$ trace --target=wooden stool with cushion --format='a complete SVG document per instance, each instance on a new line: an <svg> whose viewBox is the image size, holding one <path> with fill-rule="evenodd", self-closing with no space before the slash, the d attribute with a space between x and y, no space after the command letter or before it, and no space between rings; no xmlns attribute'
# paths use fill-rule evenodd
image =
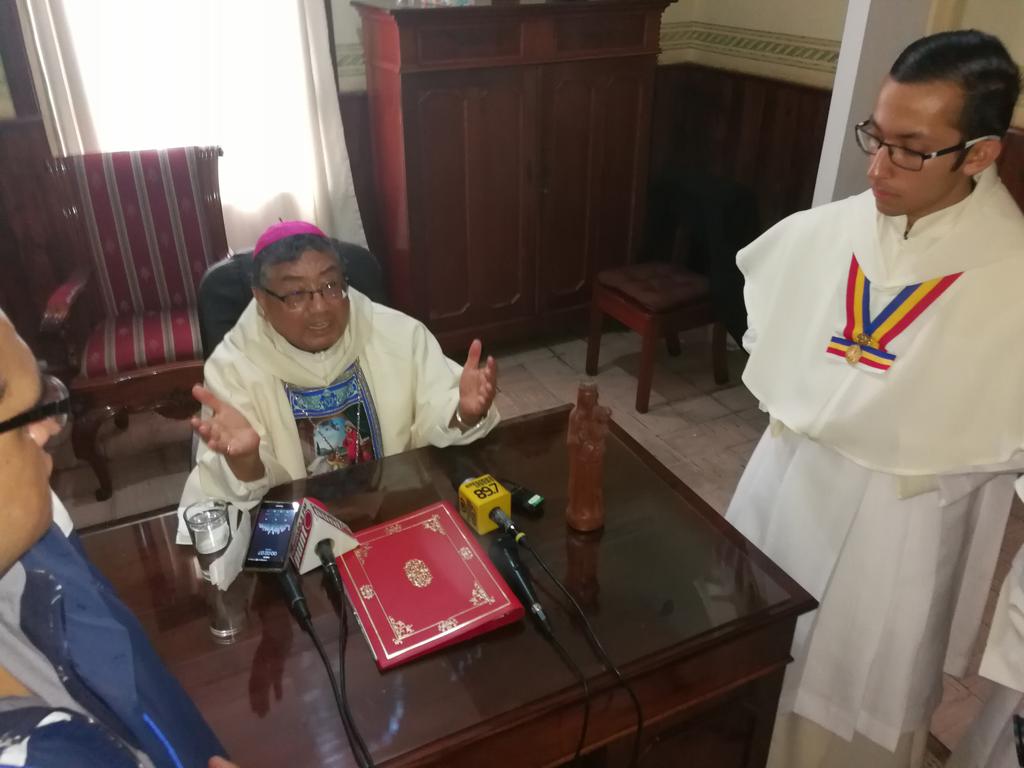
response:
<svg viewBox="0 0 1024 768"><path fill-rule="evenodd" d="M656 345L661 338L665 339L669 353L674 356L681 354L677 332L713 323L712 360L714 379L718 385L728 382L724 326L715 322L708 278L667 263L650 262L606 270L598 274L594 285L586 365L587 374L594 376L597 372L604 315L611 316L642 336L641 354L636 401L637 412L645 413L648 409Z"/></svg>

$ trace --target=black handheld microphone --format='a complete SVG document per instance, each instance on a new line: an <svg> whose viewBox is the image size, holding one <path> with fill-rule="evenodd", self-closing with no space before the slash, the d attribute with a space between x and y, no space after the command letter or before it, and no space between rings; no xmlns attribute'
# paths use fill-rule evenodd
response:
<svg viewBox="0 0 1024 768"><path fill-rule="evenodd" d="M490 512L489 517L502 531L513 539L514 543L517 543L525 537L525 533L520 530L509 516L499 509L495 508Z"/></svg>
<svg viewBox="0 0 1024 768"><path fill-rule="evenodd" d="M344 600L344 589L337 564L332 539L324 539L316 544L315 551L321 563L329 583L336 594L339 600Z"/></svg>
<svg viewBox="0 0 1024 768"><path fill-rule="evenodd" d="M278 573L278 579L286 598L289 608L304 629L311 626L311 615L298 579L289 563L284 569Z"/></svg>
<svg viewBox="0 0 1024 768"><path fill-rule="evenodd" d="M486 474L477 463L466 457L456 454L451 458L451 470L448 476L453 488L457 491L460 486L467 480L479 477Z"/></svg>
<svg viewBox="0 0 1024 768"><path fill-rule="evenodd" d="M530 575L519 559L515 541L507 535L503 535L496 538L491 548L491 557L499 571L511 587L519 599L534 617L540 628L545 634L552 635L553 631L548 618L536 595Z"/></svg>

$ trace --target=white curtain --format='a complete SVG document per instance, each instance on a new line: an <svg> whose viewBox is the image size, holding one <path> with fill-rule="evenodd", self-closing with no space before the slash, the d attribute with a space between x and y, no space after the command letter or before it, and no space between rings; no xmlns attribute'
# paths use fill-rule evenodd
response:
<svg viewBox="0 0 1024 768"><path fill-rule="evenodd" d="M34 59L34 72L55 150L63 154L201 145L221 145L220 185L229 245L236 251L250 247L264 228L279 219L308 219L339 239L366 245L341 124L323 0L17 0L25 35Z"/></svg>

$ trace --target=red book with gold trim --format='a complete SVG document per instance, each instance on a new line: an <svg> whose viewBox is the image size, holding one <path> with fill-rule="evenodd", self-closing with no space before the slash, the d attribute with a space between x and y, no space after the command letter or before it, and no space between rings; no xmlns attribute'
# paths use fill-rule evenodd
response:
<svg viewBox="0 0 1024 768"><path fill-rule="evenodd" d="M379 668L384 670L523 618L524 610L453 507L448 502L439 502L397 519L355 533L359 546L338 558L342 580Z"/></svg>

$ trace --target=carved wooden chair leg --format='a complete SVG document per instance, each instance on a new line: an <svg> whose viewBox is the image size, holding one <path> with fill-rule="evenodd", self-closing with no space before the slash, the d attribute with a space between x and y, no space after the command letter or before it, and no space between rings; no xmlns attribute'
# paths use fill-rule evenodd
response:
<svg viewBox="0 0 1024 768"><path fill-rule="evenodd" d="M713 326L712 337L712 356L713 374L715 383L719 385L726 384L729 380L729 375L726 345L726 330L723 324L715 322Z"/></svg>
<svg viewBox="0 0 1024 768"><path fill-rule="evenodd" d="M638 377L636 400L636 410L641 413L646 413L649 407L650 391L652 386L656 347L662 336L658 322L652 319L649 326L641 332L642 339Z"/></svg>
<svg viewBox="0 0 1024 768"><path fill-rule="evenodd" d="M112 417L116 419L119 412L107 405L84 413L74 419L72 430L72 444L76 456L90 465L100 484L94 495L98 501L106 501L112 494L112 483L107 460L100 452L97 442L98 432L103 423Z"/></svg>

